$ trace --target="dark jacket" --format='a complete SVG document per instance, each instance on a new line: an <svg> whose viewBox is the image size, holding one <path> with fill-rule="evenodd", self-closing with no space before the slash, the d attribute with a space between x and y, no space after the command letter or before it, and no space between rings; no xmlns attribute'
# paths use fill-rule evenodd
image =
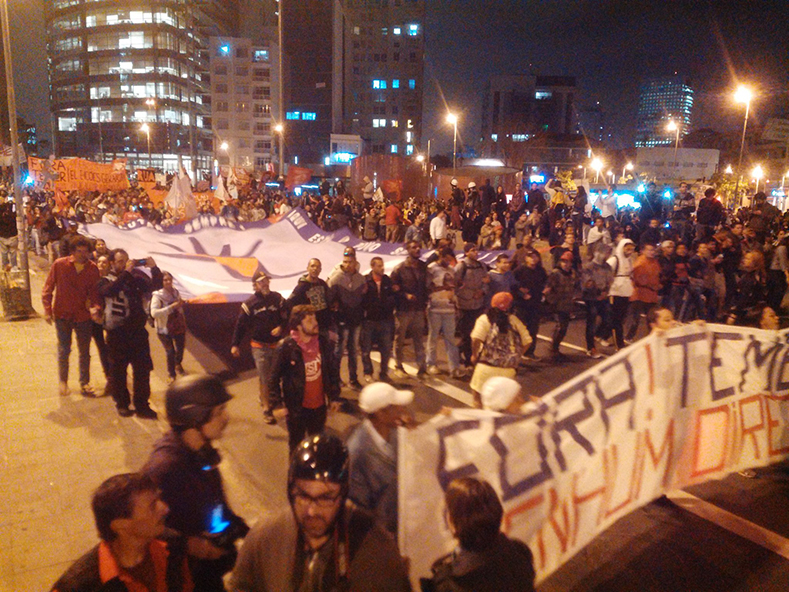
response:
<svg viewBox="0 0 789 592"><path fill-rule="evenodd" d="M311 282L307 279L308 275L304 275L298 281L296 286L287 301L289 310L296 305L312 305L316 311L316 316L321 331L327 331L333 324L333 317L331 309L332 305L332 295L328 284L323 280L319 278L316 283Z"/></svg>
<svg viewBox="0 0 789 592"><path fill-rule="evenodd" d="M517 540L510 539L501 533L492 547L482 552L470 552L462 550L443 557L436 561L432 568L434 574L432 580L424 586L423 590L439 592L533 592L535 575L532 554L527 545Z"/></svg>
<svg viewBox="0 0 789 592"><path fill-rule="evenodd" d="M128 592L128 588L119 575L117 563L109 550L108 544L103 542L96 546L81 557L64 573L52 587L52 592ZM172 531L167 531L163 540L151 541L150 552L154 559L153 563L156 570L166 562L166 592L191 592L194 588L186 566L186 548L184 539Z"/></svg>
<svg viewBox="0 0 789 592"><path fill-rule="evenodd" d="M152 267L150 280L144 273L138 271L130 272L125 270L116 276L112 274L100 279L97 289L99 296L105 300L105 329L110 330L121 327L129 329L139 329L144 328L148 316L144 302L151 293L162 288L162 271L157 267Z"/></svg>
<svg viewBox="0 0 789 592"><path fill-rule="evenodd" d="M280 340L282 335L272 337L271 332L278 327L281 327L284 333L287 312L284 298L277 292L271 292L265 296L257 291L242 304L236 324L232 342L232 346L239 346L245 334L250 331L252 341L264 344L273 344Z"/></svg>
<svg viewBox="0 0 789 592"><path fill-rule="evenodd" d="M302 411L306 379L303 355L300 346L293 337L289 336L280 341L276 351L276 360L269 381L271 407L276 407L280 402L284 402L290 416L295 418L301 415ZM324 391L330 401L338 400L340 393L340 386L339 365L335 363L333 346L325 336L318 335L321 357L321 367Z"/></svg>
<svg viewBox="0 0 789 592"><path fill-rule="evenodd" d="M426 310L428 295L427 288L427 266L422 260L417 260L415 265L409 263L410 257L397 265L393 271L391 277L394 287L397 287L396 296L396 302L397 310L402 311L407 311ZM416 299L410 300L406 298L406 294L414 295Z"/></svg>
<svg viewBox="0 0 789 592"><path fill-rule="evenodd" d="M547 281L547 273L541 264L532 269L525 265L521 265L515 270L514 274L517 286L513 293L515 306L524 309L529 309L538 308L542 301L542 294ZM521 290L526 289L530 298L525 298L525 295Z"/></svg>
<svg viewBox="0 0 789 592"><path fill-rule="evenodd" d="M396 294L393 289L393 283L391 278L385 274L382 277L380 293L371 271L365 277L367 284L367 290L362 303L365 315L365 320L374 321L380 321L393 320L393 313L396 302Z"/></svg>

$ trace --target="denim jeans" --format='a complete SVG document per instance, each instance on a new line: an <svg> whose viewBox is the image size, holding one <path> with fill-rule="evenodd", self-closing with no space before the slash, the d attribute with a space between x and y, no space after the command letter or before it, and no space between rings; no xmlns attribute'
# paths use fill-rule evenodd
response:
<svg viewBox="0 0 789 592"><path fill-rule="evenodd" d="M436 365L436 351L439 334L443 336L447 354L450 372L455 370L459 367L460 361L459 350L455 340L456 320L455 313L432 312L428 310L428 328L427 361L427 366Z"/></svg>
<svg viewBox="0 0 789 592"><path fill-rule="evenodd" d="M338 323L338 339L335 351L335 362L338 367L338 371L341 365L343 355L347 346L349 382L358 381L358 369L357 358L359 350L358 344L361 325L343 322Z"/></svg>
<svg viewBox="0 0 789 592"><path fill-rule="evenodd" d="M610 322L609 317L610 309L610 305L607 299L604 300L589 300L585 301L586 309L586 346L587 350L592 350L595 346L594 338L596 334L610 336ZM600 322L599 328L597 325L597 320L599 316Z"/></svg>
<svg viewBox="0 0 789 592"><path fill-rule="evenodd" d="M373 367L370 355L372 350L373 343L377 343L381 360L379 374L379 379L388 377L388 366L392 351L394 327L394 320L381 320L377 321L369 320L364 320L361 327L360 341L362 356L363 371L365 375L373 375Z"/></svg>
<svg viewBox="0 0 789 592"><path fill-rule="evenodd" d="M78 322L68 319L55 319L55 325L58 341L58 365L60 382L67 382L69 371L69 359L71 351L72 331L76 334L76 338L79 356L79 376L80 384L84 385L90 383L90 343L92 336L92 328L93 322L90 320Z"/></svg>
<svg viewBox="0 0 789 592"><path fill-rule="evenodd" d="M272 347L252 347L251 351L259 376L259 400L264 409L270 409L270 396L269 381L276 358L276 348Z"/></svg>
<svg viewBox="0 0 789 592"><path fill-rule="evenodd" d="M398 367L402 366L404 349L406 337L410 333L412 337L415 353L417 365L420 370L426 369L425 356L425 336L426 332L425 321L425 310L414 310L412 311L397 311L396 315L397 321L397 325L395 343L395 353L396 363Z"/></svg>
<svg viewBox="0 0 789 592"><path fill-rule="evenodd" d="M176 366L181 364L183 360L186 334L172 335L159 333L158 337L165 350L167 366L168 376L172 378L176 377Z"/></svg>
<svg viewBox="0 0 789 592"><path fill-rule="evenodd" d="M17 265L17 257L18 239L16 235L15 236L6 238L0 237L0 257L2 260L2 266L5 268L8 264L15 268Z"/></svg>

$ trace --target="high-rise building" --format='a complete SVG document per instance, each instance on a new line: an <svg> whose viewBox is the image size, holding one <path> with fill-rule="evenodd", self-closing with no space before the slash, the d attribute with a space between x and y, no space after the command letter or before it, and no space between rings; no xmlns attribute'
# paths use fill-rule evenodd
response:
<svg viewBox="0 0 789 592"><path fill-rule="evenodd" d="M571 77L525 75L513 76L493 76L489 81L483 98L482 133L484 140L496 142L507 137L516 142L523 142L538 134L570 134L574 133L576 89L576 79Z"/></svg>
<svg viewBox="0 0 789 592"><path fill-rule="evenodd" d="M176 170L179 156L187 170L209 172L213 158L212 135L207 121L211 112L204 98L210 90L203 77L208 73L209 36L234 35L237 23L237 0L169 0L165 2L150 0L121 0L114 2L80 2L76 0L47 0L46 7L51 112L53 120L55 153L60 156L78 156L105 161L125 156L137 166L152 166L165 170Z"/></svg>
<svg viewBox="0 0 789 592"><path fill-rule="evenodd" d="M590 140L601 142L610 140L610 133L606 130L605 121L605 113L598 102L593 106L583 107L578 109L575 131Z"/></svg>
<svg viewBox="0 0 789 592"><path fill-rule="evenodd" d="M265 168L272 160L272 146L273 130L272 119L274 94L272 90L272 45L256 46L247 38L211 37L210 44L211 127L213 131L215 152L220 163L241 167ZM227 150L219 149L226 142Z"/></svg>
<svg viewBox="0 0 789 592"><path fill-rule="evenodd" d="M422 107L424 86L425 0L396 0L388 3L375 0L343 0L337 19L341 22L344 43L343 60L341 67L341 104L334 109L340 110L343 132L361 136L367 153L410 155L419 149L422 132Z"/></svg>
<svg viewBox="0 0 789 592"><path fill-rule="evenodd" d="M635 140L635 147L651 147L674 144L676 137L676 132L667 130L669 122L674 121L679 127L680 137L690 133L692 121L693 93L689 80L683 76L676 75L664 77L646 79L641 83Z"/></svg>
<svg viewBox="0 0 789 592"><path fill-rule="evenodd" d="M333 111L332 107L334 83L333 65L335 61L335 36L334 23L335 5L339 0L292 0L282 3L283 62L284 138L286 163L300 165L322 165L329 152L331 134L333 130Z"/></svg>

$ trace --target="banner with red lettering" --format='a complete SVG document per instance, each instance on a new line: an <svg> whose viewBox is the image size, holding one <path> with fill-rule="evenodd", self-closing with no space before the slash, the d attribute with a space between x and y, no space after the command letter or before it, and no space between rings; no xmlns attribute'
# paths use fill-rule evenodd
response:
<svg viewBox="0 0 789 592"><path fill-rule="evenodd" d="M524 405L519 416L476 410L453 410L450 417L439 415L412 431L400 429L398 460L400 549L410 559L413 578L429 577L432 561L452 550L454 544L444 518L443 492L454 477L475 476L492 483L504 505L503 532L530 545L539 581L545 578L619 518L667 492L752 467L765 466L785 458L789 452L789 333L718 325L691 325L652 335L617 353L536 401Z"/></svg>
<svg viewBox="0 0 789 592"><path fill-rule="evenodd" d="M119 191L130 187L125 167L125 159L115 159L112 164L98 163L79 158L59 159L44 159L29 157L28 162L29 173L33 178L37 187L44 187L48 190L58 189L64 191Z"/></svg>

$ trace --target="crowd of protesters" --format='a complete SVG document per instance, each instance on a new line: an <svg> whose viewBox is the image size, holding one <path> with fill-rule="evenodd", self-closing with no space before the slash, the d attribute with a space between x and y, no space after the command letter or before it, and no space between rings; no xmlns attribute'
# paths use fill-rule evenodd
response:
<svg viewBox="0 0 789 592"><path fill-rule="evenodd" d="M777 329L789 273L784 216L757 193L750 208L727 213L710 187L699 200L685 183L669 198L651 184L635 208L618 209L613 186L593 200L584 185L571 189L553 180L510 195L486 182L461 189L455 181L446 200L377 201L371 194L355 200L339 185L297 198L267 189L249 189L217 211L206 201L199 209L239 220L261 219L300 207L326 231L347 227L365 240L405 241L407 256L387 275L381 257L372 258L369 272L363 276L353 247L347 247L334 267L312 258L287 299L270 289L267 275L259 270L252 279L253 295L243 304L227 349L236 357L248 338L260 379L260 401L266 423L276 423L280 407L285 409L291 462L287 485L289 508L280 515L264 517L252 530L228 506L219 472L219 454L212 444L226 427L229 395L217 378L186 374L182 364L186 328L182 302L171 273L159 270L153 258L131 260L125 250L78 235L74 223L145 221L161 225L180 216L165 206L155 207L140 190L69 197L67 206L42 193L30 196L28 216L33 249L47 245L54 260L43 292L45 315L57 327L60 395L68 395L68 365L72 332L78 337L81 394L95 396L89 373L89 341L94 338L119 416L157 417L149 405L151 360L146 322L153 326L167 353L168 390L164 401L171 430L160 440L141 473L111 478L94 494L93 507L102 542L58 580L55 590L80 590L116 579L137 589L224 590L223 575L232 570L232 590L322 590L341 584L351 589L409 590L407 570L391 534L397 531L396 426L412 424L412 392L395 389L391 380L445 373L453 380L470 380L476 407L488 406L492 381L511 381L523 359L535 360L540 323L552 322L551 357L561 362L560 348L572 318L586 314L586 355L600 357L599 348L623 348L638 336L642 317L649 328L697 319ZM455 552L436 561L425 590L533 590L534 575L529 547L500 535L502 507L489 484L463 478L449 485L446 502L450 530L459 544ZM343 358L347 360L346 386L360 390L359 407L365 418L348 440L348 447L324 432L328 415L345 410L340 370ZM491 268L479 260L480 252L500 249ZM440 369L436 348L441 336L449 368ZM177 529L186 539L167 539L165 525ZM126 388L128 365L132 365L133 395ZM377 349L378 379L371 360ZM237 555L235 541L245 539Z"/></svg>

